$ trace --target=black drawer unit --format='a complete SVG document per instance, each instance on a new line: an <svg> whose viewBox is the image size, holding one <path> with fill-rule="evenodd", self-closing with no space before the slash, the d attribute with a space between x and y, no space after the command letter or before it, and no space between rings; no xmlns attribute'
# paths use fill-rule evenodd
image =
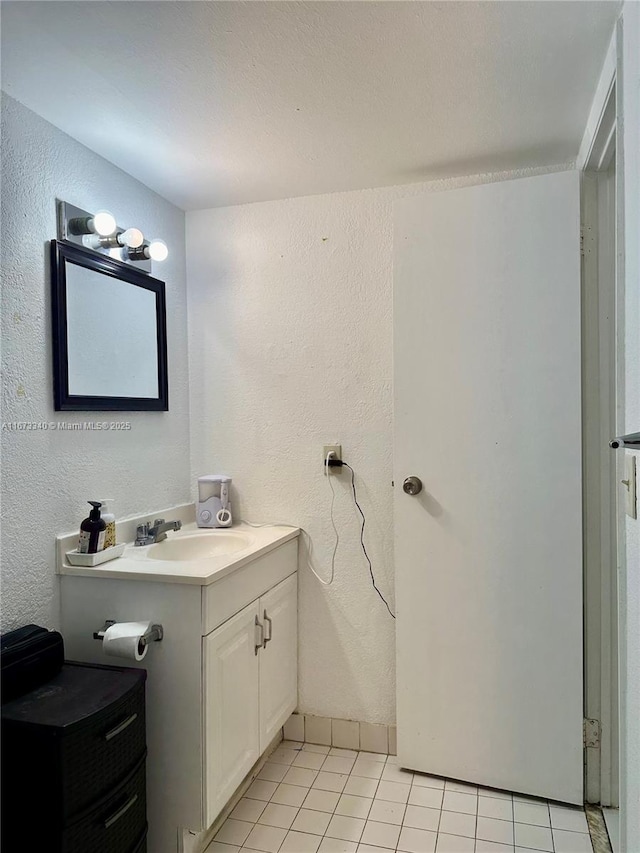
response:
<svg viewBox="0 0 640 853"><path fill-rule="evenodd" d="M45 841L47 853L142 853L145 849L146 825L145 768L146 743L145 728L145 670L67 662L57 676L31 692L2 706L2 853L26 853L31 843L35 851Z"/></svg>
<svg viewBox="0 0 640 853"><path fill-rule="evenodd" d="M140 842L146 833L145 758L143 757L128 778L91 810L64 827L61 842L55 853L75 853L81 851L96 853L112 853L121 851L131 853L139 848Z"/></svg>

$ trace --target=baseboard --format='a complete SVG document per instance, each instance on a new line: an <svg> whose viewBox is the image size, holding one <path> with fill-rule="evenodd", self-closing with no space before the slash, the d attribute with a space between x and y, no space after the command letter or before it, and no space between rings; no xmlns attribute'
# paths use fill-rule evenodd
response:
<svg viewBox="0 0 640 853"><path fill-rule="evenodd" d="M283 731L285 740L297 741L384 754L396 755L396 727L349 720L294 713L285 724Z"/></svg>

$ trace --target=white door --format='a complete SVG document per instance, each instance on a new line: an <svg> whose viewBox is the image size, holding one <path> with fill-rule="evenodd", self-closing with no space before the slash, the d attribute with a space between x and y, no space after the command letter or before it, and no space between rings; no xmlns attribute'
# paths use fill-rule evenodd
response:
<svg viewBox="0 0 640 853"><path fill-rule="evenodd" d="M256 655L256 644L261 637L256 621L258 614L257 602L254 602L203 639L204 683L205 803L205 826L210 826L259 756L258 685L259 652Z"/></svg>
<svg viewBox="0 0 640 853"><path fill-rule="evenodd" d="M297 705L297 575L294 574L279 584L260 599L260 619L264 624L265 645L260 654L260 752L264 751Z"/></svg>
<svg viewBox="0 0 640 853"><path fill-rule="evenodd" d="M395 205L394 380L395 390L394 489L397 608L398 754L407 768L576 804L583 801L582 589L579 187L578 172L567 172L404 199ZM423 480L423 492L413 497L403 491L403 480L412 474Z"/></svg>

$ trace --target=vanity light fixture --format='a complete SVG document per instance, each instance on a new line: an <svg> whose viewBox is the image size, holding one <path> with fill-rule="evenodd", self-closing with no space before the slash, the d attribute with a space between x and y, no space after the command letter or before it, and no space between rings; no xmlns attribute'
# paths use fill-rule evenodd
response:
<svg viewBox="0 0 640 853"><path fill-rule="evenodd" d="M125 229L118 226L115 218L109 211L101 210L93 214L76 207L66 202L58 200L57 204L58 216L58 240L74 243L123 263L135 265L137 269L146 273L151 273L151 261L162 262L168 257L168 247L162 239L145 240L142 230L134 227Z"/></svg>

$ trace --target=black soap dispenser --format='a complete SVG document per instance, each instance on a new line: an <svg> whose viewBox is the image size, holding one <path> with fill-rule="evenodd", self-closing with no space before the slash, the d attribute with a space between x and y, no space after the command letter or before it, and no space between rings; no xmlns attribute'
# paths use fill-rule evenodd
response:
<svg viewBox="0 0 640 853"><path fill-rule="evenodd" d="M93 507L88 517L83 520L81 524L79 541L78 546L78 553L91 554L96 553L104 549L105 545L105 540L106 522L101 517L100 511L101 503L96 501L87 501Z"/></svg>

